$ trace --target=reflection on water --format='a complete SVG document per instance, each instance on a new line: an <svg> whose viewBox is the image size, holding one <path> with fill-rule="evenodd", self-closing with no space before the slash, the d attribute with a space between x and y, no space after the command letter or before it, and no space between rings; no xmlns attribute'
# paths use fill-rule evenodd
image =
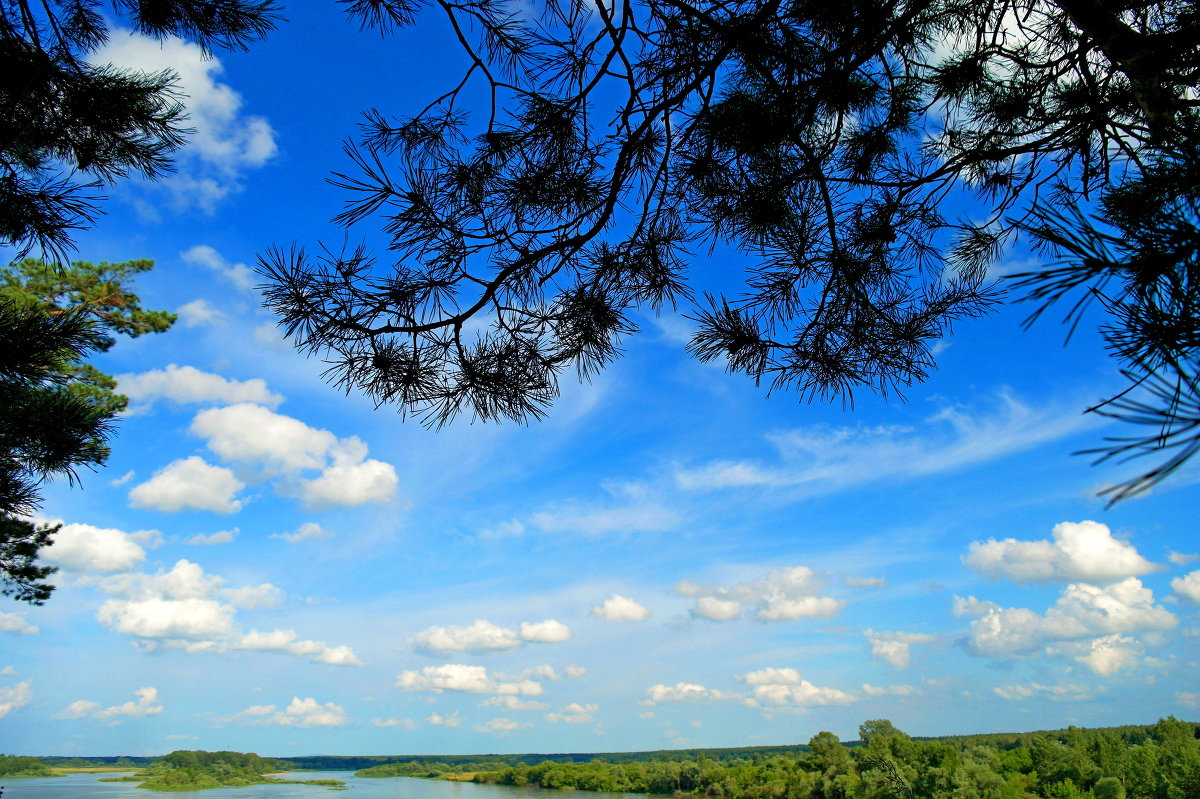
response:
<svg viewBox="0 0 1200 799"><path fill-rule="evenodd" d="M3 799L173 799L340 799L347 791L332 791L326 786L276 784L221 788L186 792L159 792L140 790L134 782L100 783L102 777L121 776L113 773L90 773L51 778L0 779L4 786ZM358 778L350 771L296 772L285 776L295 779L335 779L344 781L353 799L558 799L562 795L557 791L400 777L392 778ZM632 794L589 793L573 795L590 799L629 799Z"/></svg>

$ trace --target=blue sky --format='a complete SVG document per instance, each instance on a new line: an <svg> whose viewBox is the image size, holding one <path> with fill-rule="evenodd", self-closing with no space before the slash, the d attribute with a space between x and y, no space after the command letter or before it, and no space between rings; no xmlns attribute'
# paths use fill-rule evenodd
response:
<svg viewBox="0 0 1200 799"><path fill-rule="evenodd" d="M569 384L547 420L527 427L460 423L434 433L324 383L321 363L293 353L258 303L251 266L268 245L341 239L329 222L342 198L324 182L365 107L411 112L451 80L460 58L436 21L387 39L361 32L332 5L307 4L252 50L203 62L194 47L115 36L103 56L123 65L180 72L196 133L169 180L114 187L101 225L79 237L81 259L153 258L158 266L136 286L147 306L180 312L172 332L119 343L100 363L133 399L106 469L48 490L42 516L66 524L46 560L60 567L59 590L44 608L0 607L0 749L25 754L153 754L180 748L253 750L264 754L594 751L803 742L822 729L851 739L861 720L884 717L919 735L1151 722L1167 714L1196 717L1200 603L1195 469L1110 510L1094 493L1140 464L1095 466L1073 453L1121 430L1080 412L1121 383L1095 336L1084 329L1067 347L1053 318L1024 332L1020 306L963 326L940 345L939 371L900 402L860 395L854 406L804 405L686 356L687 309L642 321L623 358L589 385Z"/></svg>

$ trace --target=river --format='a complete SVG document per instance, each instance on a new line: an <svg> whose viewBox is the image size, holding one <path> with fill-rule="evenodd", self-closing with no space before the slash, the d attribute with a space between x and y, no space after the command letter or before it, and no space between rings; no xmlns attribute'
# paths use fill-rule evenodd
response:
<svg viewBox="0 0 1200 799"><path fill-rule="evenodd" d="M562 795L557 791L400 777L388 778L359 778L349 771L294 772L285 776L294 779L335 779L344 781L349 792L333 791L327 786L275 784L220 788L185 792L163 792L140 790L134 782L99 782L100 777L120 776L113 773L73 774L55 778L0 778L3 788L3 799L156 799L173 799L324 799L453 799L554 799ZM645 795L587 792L586 799L645 799Z"/></svg>

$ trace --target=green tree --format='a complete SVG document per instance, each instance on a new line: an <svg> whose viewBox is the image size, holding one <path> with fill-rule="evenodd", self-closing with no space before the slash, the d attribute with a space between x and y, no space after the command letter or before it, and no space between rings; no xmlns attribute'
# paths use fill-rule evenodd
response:
<svg viewBox="0 0 1200 799"><path fill-rule="evenodd" d="M98 218L101 187L134 173L153 179L171 168L171 154L186 141L185 113L172 72L149 74L90 64L86 57L107 40L108 24L93 0L67 0L55 3L8 0L0 4L0 245L16 247L22 256L37 248L60 262L73 245L73 231L89 226ZM216 49L242 48L265 35L275 24L275 5L269 0L169 0L155 3L114 0L113 9L135 32L161 39L174 35L197 43L206 53Z"/></svg>
<svg viewBox="0 0 1200 799"><path fill-rule="evenodd" d="M1162 406L1170 435L1151 437L1150 452L1200 436L1191 414L1197 396L1195 155L1200 137L1199 103L1190 92L1200 71L1200 31L1195 4L1186 0L1113 3L1106 0L856 0L832 5L821 0L639 0L613 5L564 0L529 9L515 0L354 0L348 10L384 33L413 23L426 6L446 14L468 57L465 78L415 114L392 119L372 110L335 181L350 198L336 221L348 228L376 217L390 252L379 258L365 245L311 254L301 246L275 247L259 256L270 304L297 346L329 355L334 381L439 426L463 412L482 419L529 419L543 414L568 369L586 378L618 355L623 339L638 330L634 314L686 302L700 327L689 349L774 390L794 390L801 398L851 398L856 391L894 392L924 378L933 365L933 345L958 320L986 313L998 298L985 275L1019 233L1058 252L1062 264L1025 277L1024 289L1043 306L1077 293L1095 297L1110 320L1109 345L1143 391L1109 403L1099 410L1142 420L1121 402L1153 402L1159 379L1172 389ZM698 296L687 280L688 258L709 251L745 274L744 289ZM1095 230L1139 233L1100 262L1072 243L1091 240ZM1175 468L1174 461L1128 487L1134 493ZM1132 199L1178 188L1132 214Z"/></svg>
<svg viewBox="0 0 1200 799"><path fill-rule="evenodd" d="M0 455L0 594L35 604L43 604L54 588L45 581L55 569L36 565L37 550L49 543L54 530L22 519L38 506L40 484L50 477L63 476L73 481L79 468L99 466L107 456L113 411L69 389L68 365L103 347L103 336L82 312L73 311L51 316L39 308L20 307L5 298L0 298Z"/></svg>
<svg viewBox="0 0 1200 799"><path fill-rule="evenodd" d="M52 316L70 312L78 312L95 321L97 331L102 333L96 351L106 353L116 342L115 333L135 338L146 333L166 332L178 316L164 310L145 310L131 285L136 276L151 269L155 262L143 259L119 263L75 261L68 266L48 263L39 259L25 258L0 271L0 296L22 307L40 308ZM115 392L116 380L90 364L77 360L67 364L62 372L71 390L114 412L124 411L129 399Z"/></svg>

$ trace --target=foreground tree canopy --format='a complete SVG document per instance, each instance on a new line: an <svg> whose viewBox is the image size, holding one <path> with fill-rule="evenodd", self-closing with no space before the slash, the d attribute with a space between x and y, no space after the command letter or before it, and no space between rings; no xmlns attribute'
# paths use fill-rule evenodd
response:
<svg viewBox="0 0 1200 799"><path fill-rule="evenodd" d="M0 246L15 246L22 256L36 249L56 260L66 260L76 230L90 226L99 214L100 191L104 186L131 174L154 178L171 169L170 155L185 142L186 117L173 73L149 74L89 63L86 58L107 40L108 24L95 0L60 0L54 3L4 0L0 4ZM112 10L137 33L161 39L175 35L196 43L205 50L241 48L266 34L275 24L275 6L270 0L170 0L166 2L112 1Z"/></svg>
<svg viewBox="0 0 1200 799"><path fill-rule="evenodd" d="M27 259L0 270L0 536L0 595L42 605L54 588L47 581L55 569L37 564L38 551L50 543L57 526L37 524L27 520L40 504L40 486L46 480L62 476L74 482L81 468L97 468L107 460L114 417L128 405L127 398L115 392L116 380L85 361L89 357L113 347L116 333L133 337L150 332L165 332L176 318L166 311L145 309L130 284L136 275L152 268L154 261L140 260L115 264L76 261L68 267Z"/></svg>
<svg viewBox="0 0 1200 799"><path fill-rule="evenodd" d="M1091 0L857 0L834 4L804 0L629 0L619 4L550 0L535 6L501 0L355 0L346 5L366 25L388 32L435 12L445 14L465 54L464 75L418 113L394 119L370 110L359 140L346 145L351 167L333 178L349 197L336 221L347 228L376 218L384 249L276 247L259 257L269 303L299 347L328 357L332 381L438 426L465 412L476 419L527 419L543 415L568 369L585 378L615 358L640 313L682 303L700 326L689 348L702 361L717 359L769 389L795 391L801 398L850 399L857 390L891 393L924 378L933 365L932 347L958 320L983 314L1001 298L986 276L1019 234L1044 247L1054 263L1015 281L1037 311L1066 300L1073 323L1090 301L1106 316L1105 338L1136 390L1109 400L1098 410L1149 425L1148 432L1104 447L1101 456L1166 450L1167 458L1148 473L1117 488L1117 497L1145 489L1200 449L1200 389L1197 365L1198 102L1190 91L1200 79L1200 28L1194 3ZM687 275L690 258L712 257L745 277L741 291L696 296Z"/></svg>

